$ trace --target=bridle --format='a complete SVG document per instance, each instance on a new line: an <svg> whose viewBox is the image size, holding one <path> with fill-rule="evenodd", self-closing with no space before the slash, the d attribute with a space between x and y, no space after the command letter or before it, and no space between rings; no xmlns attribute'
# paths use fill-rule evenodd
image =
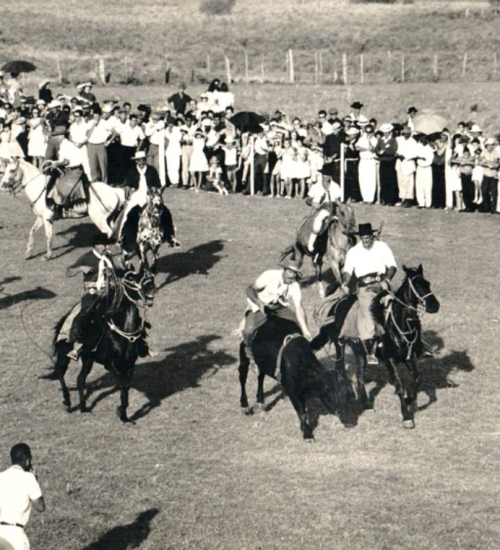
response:
<svg viewBox="0 0 500 550"><path fill-rule="evenodd" d="M2 180L2 187L5 187L15 198L19 193L20 191L25 189L30 183L41 176L46 176L42 172L36 175L27 181L23 183L23 178L21 170L21 165L19 160L11 161L10 164L14 164L17 166L12 170L12 174L4 184L3 179ZM37 198L33 201L30 202L32 207L36 204L43 194L47 187L48 181L48 177L46 182ZM19 172L21 172L21 176L17 179L15 179L15 175ZM9 185L6 185L7 182Z"/></svg>
<svg viewBox="0 0 500 550"><path fill-rule="evenodd" d="M413 283L415 279L419 278L423 279L422 275L417 275L408 279L410 289L418 300L419 304L417 307L417 311L420 311L422 308L424 314L426 311L426 299L431 296L435 296L433 292L429 292L422 296L419 294Z"/></svg>
<svg viewBox="0 0 500 550"><path fill-rule="evenodd" d="M134 343L142 337L144 332L144 328L146 323L146 310L149 306L149 301L143 289L145 283L154 279L152 275L146 273L138 282L128 279L127 280L127 275L135 272L130 271L126 272L121 281L121 288L125 297L140 310L142 310L141 321L139 328L133 332L126 332L117 327L113 321L111 315L107 320L107 324L111 330L126 339L131 343ZM136 292L139 297L137 300L130 295L130 291ZM113 313L115 313L117 309L115 306Z"/></svg>

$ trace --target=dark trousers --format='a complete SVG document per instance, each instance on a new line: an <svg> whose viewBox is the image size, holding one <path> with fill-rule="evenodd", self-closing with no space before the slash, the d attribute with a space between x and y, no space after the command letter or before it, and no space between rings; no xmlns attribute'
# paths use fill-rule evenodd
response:
<svg viewBox="0 0 500 550"><path fill-rule="evenodd" d="M432 187L432 204L431 202L433 208L445 208L446 204L445 172L445 164L433 164L432 167L433 184Z"/></svg>
<svg viewBox="0 0 500 550"><path fill-rule="evenodd" d="M474 197L474 184L472 181L472 174L461 174L462 192L462 196L464 203L465 208L470 211L475 210L475 205L473 201Z"/></svg>
<svg viewBox="0 0 500 550"><path fill-rule="evenodd" d="M254 156L254 187L256 193L265 191L265 173L264 173L267 162L267 154L257 154L257 152Z"/></svg>
<svg viewBox="0 0 500 550"><path fill-rule="evenodd" d="M394 205L399 199L399 192L397 180L397 175L395 167L396 159L390 160L380 161L379 169L380 183L380 201L388 205Z"/></svg>
<svg viewBox="0 0 500 550"><path fill-rule="evenodd" d="M498 195L498 180L496 177L484 176L481 188L482 193L483 203L481 210L483 212L488 212L492 213L496 212L497 203Z"/></svg>

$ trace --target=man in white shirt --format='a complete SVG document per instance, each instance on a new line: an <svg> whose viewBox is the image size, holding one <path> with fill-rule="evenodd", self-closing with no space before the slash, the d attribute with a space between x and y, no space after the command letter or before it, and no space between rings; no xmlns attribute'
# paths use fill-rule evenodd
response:
<svg viewBox="0 0 500 550"><path fill-rule="evenodd" d="M397 266L393 254L388 245L381 241L375 239L375 234L370 223L359 225L358 235L361 241L348 251L346 257L342 275L342 289L345 293L349 293L349 284L353 275L357 277L358 287L358 309L356 323L358 335L364 345L367 355L368 364L377 364L378 362L375 356L376 337L383 334L383 328L376 323L371 312L371 307L374 299L381 291L389 289L389 281L393 278L397 270ZM340 339L344 335L340 332Z"/></svg>
<svg viewBox="0 0 500 550"><path fill-rule="evenodd" d="M87 136L88 141L87 150L92 182L99 181L107 183L108 179L108 161L106 148L114 137L115 134L109 129L109 124L106 120L101 118L101 110L95 109L93 115L93 119L90 121Z"/></svg>
<svg viewBox="0 0 500 550"><path fill-rule="evenodd" d="M398 179L399 195L402 201L401 206L406 207L412 206L414 199L416 163L416 159L418 155L418 145L416 141L412 136L412 131L409 126L405 126L401 132L402 135L396 138L397 144L397 153L398 159L396 166Z"/></svg>
<svg viewBox="0 0 500 550"><path fill-rule="evenodd" d="M416 196L419 208L430 208L432 204L432 190L433 182L432 165L434 158L434 150L425 136L421 136L417 145L417 166L415 182Z"/></svg>
<svg viewBox="0 0 500 550"><path fill-rule="evenodd" d="M301 299L301 292L299 282L301 275L298 261L290 260L284 260L280 265L281 269L266 270L246 289L247 301L247 311L245 315L245 323L243 331L243 337L248 353L251 353L251 346L255 332L263 325L270 316L276 316L290 320L296 323L306 338L310 339L311 337Z"/></svg>
<svg viewBox="0 0 500 550"><path fill-rule="evenodd" d="M158 112L153 113L150 121L146 125L144 130L145 136L149 139L148 156L148 164L154 167L161 176L162 170L160 167L160 162L164 163L162 167L164 173L165 133L165 123L162 119L162 113Z"/></svg>
<svg viewBox="0 0 500 550"><path fill-rule="evenodd" d="M32 505L39 512L44 512L45 504L41 489L34 474L30 472L32 465L32 458L29 446L22 442L12 447L10 454L12 466L0 474L0 545L7 543L15 550L29 550L30 546L24 529L29 519Z"/></svg>

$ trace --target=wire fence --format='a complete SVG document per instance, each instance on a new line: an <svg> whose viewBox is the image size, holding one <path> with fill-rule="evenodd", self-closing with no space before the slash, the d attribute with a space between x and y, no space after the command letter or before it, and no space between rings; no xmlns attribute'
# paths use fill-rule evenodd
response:
<svg viewBox="0 0 500 550"><path fill-rule="evenodd" d="M410 52L363 53L355 54L327 51L312 51L289 50L259 54L244 51L229 55L222 52L206 54L203 59L148 64L140 63L131 56L106 56L61 58L46 63L42 69L49 76L62 83L75 83L87 79L104 84L142 84L165 83L174 78L180 78L192 83L209 81L216 76L228 82L283 83L312 83L330 85L368 84L416 82L459 82L464 81L483 82L500 80L497 52L491 51L414 53Z"/></svg>

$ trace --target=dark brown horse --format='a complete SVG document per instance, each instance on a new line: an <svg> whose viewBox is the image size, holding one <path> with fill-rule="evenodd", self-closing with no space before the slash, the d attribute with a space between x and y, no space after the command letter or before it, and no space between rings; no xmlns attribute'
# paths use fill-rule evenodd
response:
<svg viewBox="0 0 500 550"><path fill-rule="evenodd" d="M81 354L82 367L77 380L81 413L87 412L85 389L86 380L91 371L94 361L102 364L115 378L121 392L121 403L117 410L121 422L128 422L127 410L128 404L128 396L135 364L139 356L147 355L145 336L147 325L145 318L145 309L151 305L154 297L154 277L142 267L139 272L128 271L121 277L115 275L111 270L108 274L107 291L98 299L93 311L92 320L89 324ZM60 338L60 332L69 313L56 324L54 336L55 373L60 381L63 394L63 402L69 412L71 412L71 399L65 380L65 376L70 361L66 354L73 348L66 338ZM86 298L85 293L82 299Z"/></svg>
<svg viewBox="0 0 500 550"><path fill-rule="evenodd" d="M312 253L308 247L308 241L312 230L313 212L303 220L297 231L295 242L287 247L282 253L281 260L288 258L299 261L302 265L304 256L310 256L319 285L320 296L325 297L325 292L322 282L322 267L325 255L328 260L334 277L337 283L341 284L341 272L347 252L355 243L356 222L353 207L348 204L339 204L334 208L332 204L332 213L328 220L326 229L317 236Z"/></svg>
<svg viewBox="0 0 500 550"><path fill-rule="evenodd" d="M303 337L297 324L289 320L271 316L263 326L257 331L252 344L252 351L258 370L257 404L264 406L264 378L268 376L280 381L285 394L289 397L295 409L300 421L300 426L304 439L313 439L313 431L308 414L307 397L319 397L327 409L333 412L335 405L333 398L334 390L332 378L315 356L307 339ZM245 387L250 363L246 350L246 345L242 342L240 346L239 357L240 357L239 374L241 389L240 405L249 413L250 411Z"/></svg>
<svg viewBox="0 0 500 550"><path fill-rule="evenodd" d="M406 276L400 287L395 293L387 309L381 303L383 293L375 299L372 311L377 322L384 327L385 332L376 351L378 358L387 368L390 382L394 384L401 403L401 410L404 428L415 428L414 411L418 389L419 377L416 361L424 355L424 349L422 344L420 314L425 312L433 314L438 312L440 306L439 302L430 288L430 283L424 278L422 265L415 269L403 267ZM364 408L372 408L365 389L366 352L363 344L357 339L348 339L338 340L342 325L353 302L352 297L332 306L328 320L312 343L312 348L317 351L329 342L336 346L337 368L344 370L345 346L349 345L356 358L356 370L355 391ZM398 371L397 364L404 364L409 374L410 382L405 384Z"/></svg>

